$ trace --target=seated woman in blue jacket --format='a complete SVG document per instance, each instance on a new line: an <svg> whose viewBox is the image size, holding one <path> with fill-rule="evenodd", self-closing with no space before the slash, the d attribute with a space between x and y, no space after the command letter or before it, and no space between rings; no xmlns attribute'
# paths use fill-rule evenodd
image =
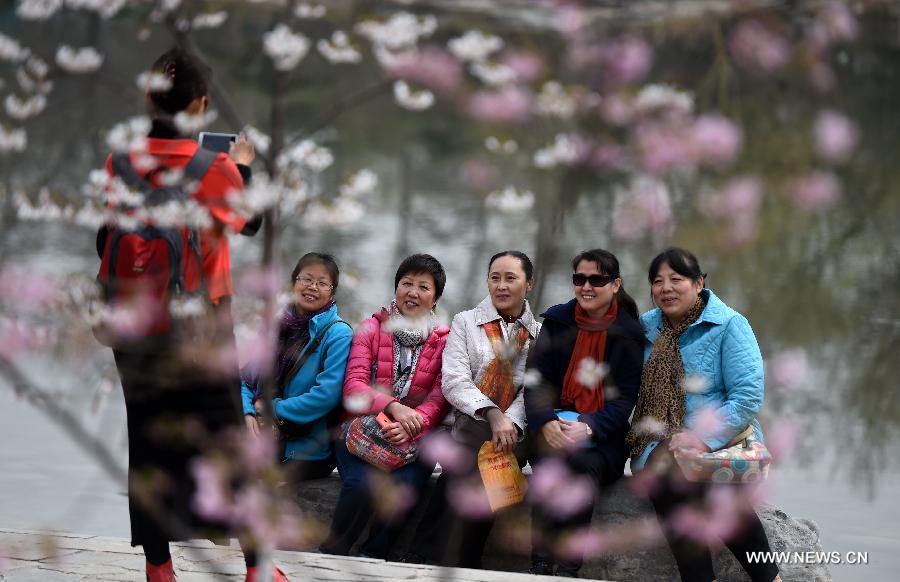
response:
<svg viewBox="0 0 900 582"><path fill-rule="evenodd" d="M754 334L746 318L724 304L705 284L705 276L693 254L681 248L670 248L653 259L648 276L656 308L643 314L640 319L646 336L641 390L627 442L632 456L632 469L651 471L658 477L650 496L683 581L711 582L715 577L709 548L677 524L680 508L700 505L710 492L709 483L687 481L677 463L674 455L687 456L721 449L750 426L758 440L762 440L761 428L755 418L763 403L764 389L763 360ZM743 522L732 537L722 540L754 582L770 582L780 579L775 563L748 562L748 552L769 552L767 535L753 507L741 507ZM718 483L717 487L736 486Z"/></svg>
<svg viewBox="0 0 900 582"><path fill-rule="evenodd" d="M352 337L352 328L339 317L335 297L339 281L339 269L332 255L310 252L300 258L292 273L293 302L286 307L281 317L275 363L272 406L274 422L283 445L283 457L289 477L294 483L329 476L335 466L329 422L331 418L338 420L344 378ZM258 377L245 369L242 379L242 399L246 425L251 434L258 435L262 393Z"/></svg>
<svg viewBox="0 0 900 582"><path fill-rule="evenodd" d="M622 477L627 457L625 437L629 427L628 420L637 399L641 375L643 334L637 320L637 304L624 290L617 258L607 250L596 249L581 252L572 261L574 298L563 304L552 306L543 315L543 326L528 359L529 373L535 373L533 381L526 382L525 399L527 426L535 438L532 460L536 478L554 464L541 462L551 458L561 459L572 473L588 477L592 486L598 490ZM593 510L593 494L590 499L584 506L563 515L558 508L534 505L531 574L577 577L583 557L561 551L567 536L589 526Z"/></svg>

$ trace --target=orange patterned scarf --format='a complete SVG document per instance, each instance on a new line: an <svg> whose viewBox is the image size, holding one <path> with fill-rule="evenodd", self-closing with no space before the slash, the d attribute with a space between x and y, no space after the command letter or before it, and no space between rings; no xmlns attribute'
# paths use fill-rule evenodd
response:
<svg viewBox="0 0 900 582"><path fill-rule="evenodd" d="M495 320L484 324L483 328L491 344L495 356L488 366L479 387L482 392L496 404L501 411L505 412L514 400L516 393L516 388L513 381L513 370L512 363L522 351L529 338L529 333L526 327L520 327L516 342L515 354L509 355L500 326L500 322Z"/></svg>
<svg viewBox="0 0 900 582"><path fill-rule="evenodd" d="M598 378L597 384L587 387L579 380L579 370L585 358L591 358L597 366L604 362L608 329L616 319L618 311L618 303L614 299L606 313L601 319L590 319L580 304L576 304L575 317L579 331L564 380L560 403L564 407L574 407L579 413L588 414L602 409L604 405L604 388L602 378Z"/></svg>

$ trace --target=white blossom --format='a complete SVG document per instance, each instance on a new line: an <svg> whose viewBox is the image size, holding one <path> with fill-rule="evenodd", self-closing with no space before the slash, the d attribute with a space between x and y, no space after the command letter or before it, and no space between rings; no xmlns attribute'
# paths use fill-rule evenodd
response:
<svg viewBox="0 0 900 582"><path fill-rule="evenodd" d="M74 74L93 72L100 68L105 58L97 50L92 47L86 47L79 49L75 49L67 45L61 45L56 52L56 62L62 69Z"/></svg>
<svg viewBox="0 0 900 582"><path fill-rule="evenodd" d="M259 214L276 206L281 202L285 191L283 185L271 182L264 176L254 178L250 185L242 192L235 191L228 194L227 199L231 208L238 213L244 216L253 216Z"/></svg>
<svg viewBox="0 0 900 582"><path fill-rule="evenodd" d="M309 49L309 40L303 35L292 31L287 25L279 24L271 31L264 34L264 52L272 59L276 70L287 71L294 69L306 55Z"/></svg>
<svg viewBox="0 0 900 582"><path fill-rule="evenodd" d="M184 134L188 135L193 134L203 129L212 123L217 119L218 115L215 110L209 110L204 113L198 114L193 114L183 111L176 114L174 118L174 122L177 128Z"/></svg>
<svg viewBox="0 0 900 582"><path fill-rule="evenodd" d="M393 91L396 102L401 106L407 109L415 111L420 111L430 108L434 103L435 99L434 95L431 91L424 89L417 91L412 90L406 82L402 81L398 81L394 83Z"/></svg>
<svg viewBox="0 0 900 582"><path fill-rule="evenodd" d="M0 33L0 60L12 62L18 62L26 59L30 54L29 50L21 46L18 41L10 37Z"/></svg>
<svg viewBox="0 0 900 582"><path fill-rule="evenodd" d="M63 0L20 0L16 11L18 16L24 20L46 20L51 17L63 7Z"/></svg>
<svg viewBox="0 0 900 582"><path fill-rule="evenodd" d="M651 84L643 87L639 93L635 101L635 108L639 111L646 112L661 109L668 109L687 114L692 112L694 105L693 94L680 91L668 85L660 84Z"/></svg>
<svg viewBox="0 0 900 582"><path fill-rule="evenodd" d="M311 140L303 140L303 141L285 150L279 157L278 163L280 167L285 168L290 166L301 167L308 169L314 172L322 172L333 164L333 157L330 150L316 144Z"/></svg>
<svg viewBox="0 0 900 582"><path fill-rule="evenodd" d="M575 114L577 110L577 100L565 90L559 82L553 81L548 81L542 86L541 90L536 99L536 108L539 114L549 117L556 117L565 120L571 119Z"/></svg>
<svg viewBox="0 0 900 582"><path fill-rule="evenodd" d="M16 71L16 78L19 85L22 90L27 93L37 93L43 95L47 95L52 91L53 85L51 81L44 79L35 79L25 66L19 66Z"/></svg>
<svg viewBox="0 0 900 582"><path fill-rule="evenodd" d="M697 374L690 374L684 376L683 383L684 392L689 394L696 393L703 393L710 387L710 380L705 376Z"/></svg>
<svg viewBox="0 0 900 582"><path fill-rule="evenodd" d="M496 209L502 212L512 214L525 212L533 207L535 199L534 195L530 190L518 191L514 186L507 186L505 188L491 192L486 199L486 203L488 207Z"/></svg>
<svg viewBox="0 0 900 582"><path fill-rule="evenodd" d="M268 153L271 143L271 137L261 131L257 128L251 125L245 125L243 131L249 141L260 154L265 155Z"/></svg>
<svg viewBox="0 0 900 582"><path fill-rule="evenodd" d="M173 82L170 77L160 72L146 71L137 76L136 83L139 89L146 92L166 92L172 88Z"/></svg>
<svg viewBox="0 0 900 582"><path fill-rule="evenodd" d="M354 200L338 197L330 203L322 201L316 201L309 206L303 218L305 223L310 226L328 225L334 227L346 226L357 222L365 216L365 209L362 204Z"/></svg>
<svg viewBox="0 0 900 582"><path fill-rule="evenodd" d="M665 435L666 431L666 425L656 418L651 416L646 416L639 419L637 419L633 426L635 433L639 435L649 435L653 437L657 437Z"/></svg>
<svg viewBox="0 0 900 582"><path fill-rule="evenodd" d="M480 62L484 61L487 57L503 48L504 42L500 37L492 35L486 35L480 31L476 30L471 30L466 32L463 36L452 39L448 42L448 48L456 57L463 61Z"/></svg>
<svg viewBox="0 0 900 582"><path fill-rule="evenodd" d="M294 13L297 18L302 19L318 19L323 18L327 12L325 5L317 5L303 2L297 5Z"/></svg>
<svg viewBox="0 0 900 582"><path fill-rule="evenodd" d="M579 383L591 390L595 390L609 371L609 365L605 362L601 362L589 357L585 357L580 361L578 369L576 372L576 378Z"/></svg>
<svg viewBox="0 0 900 582"><path fill-rule="evenodd" d="M396 51L414 48L420 39L430 37L437 28L437 21L435 17L430 15L419 17L406 12L402 12L393 15L386 22L366 21L357 24L356 31L362 36L368 39L375 45Z"/></svg>
<svg viewBox="0 0 900 582"><path fill-rule="evenodd" d="M8 130L0 124L0 153L15 152L21 152L25 150L27 146L27 135L24 129L20 128Z"/></svg>
<svg viewBox="0 0 900 582"><path fill-rule="evenodd" d="M37 116L46 108L47 100L43 95L38 94L25 99L19 97L18 95L9 94L4 101L5 110L10 117L17 120L23 120Z"/></svg>
<svg viewBox="0 0 900 582"><path fill-rule="evenodd" d="M470 72L487 85L494 87L501 87L513 83L516 79L516 74L514 70L508 66L494 63L475 62L470 65Z"/></svg>
<svg viewBox="0 0 900 582"><path fill-rule="evenodd" d="M193 296L183 296L174 298L169 301L169 311L173 318L187 318L201 316L206 313L207 305L205 298Z"/></svg>
<svg viewBox="0 0 900 582"><path fill-rule="evenodd" d="M373 191L377 187L379 182L376 174L369 169L364 169L357 172L350 177L345 184L340 187L340 196L353 199L358 198Z"/></svg>
<svg viewBox="0 0 900 582"><path fill-rule="evenodd" d="M209 228L213 226L212 219L207 208L193 199L189 199L183 202L173 200L160 205L144 207L143 219L157 225L166 226L186 226L194 228Z"/></svg>
<svg viewBox="0 0 900 582"><path fill-rule="evenodd" d="M539 150L534 154L533 161L535 166L542 169L548 169L563 165L571 165L579 160L581 153L578 148L579 142L577 137L567 134L557 134L553 144Z"/></svg>
<svg viewBox="0 0 900 582"><path fill-rule="evenodd" d="M362 58L361 53L349 43L349 39L346 33L342 31L335 31L330 40L320 39L317 44L318 51L331 63L358 63Z"/></svg>
<svg viewBox="0 0 900 582"><path fill-rule="evenodd" d="M126 152L136 150L144 150L146 147L146 136L149 132L151 126L151 122L149 118L145 116L138 116L120 123L115 126L108 132L106 141L111 150L118 152Z"/></svg>
<svg viewBox="0 0 900 582"><path fill-rule="evenodd" d="M37 79L42 79L46 77L49 71L49 67L45 61L40 58L32 55L25 63L25 67L28 73Z"/></svg>
<svg viewBox="0 0 900 582"><path fill-rule="evenodd" d="M228 13L224 11L211 12L213 13L198 14L193 18L191 26L192 29L212 29L220 27L228 19Z"/></svg>
<svg viewBox="0 0 900 582"><path fill-rule="evenodd" d="M161 10L165 13L170 13L177 9L181 4L181 0L160 0L158 5Z"/></svg>
<svg viewBox="0 0 900 582"><path fill-rule="evenodd" d="M508 155L516 153L518 150L518 143L514 140L501 140L494 136L490 136L485 139L485 146L487 150L493 153L504 154Z"/></svg>

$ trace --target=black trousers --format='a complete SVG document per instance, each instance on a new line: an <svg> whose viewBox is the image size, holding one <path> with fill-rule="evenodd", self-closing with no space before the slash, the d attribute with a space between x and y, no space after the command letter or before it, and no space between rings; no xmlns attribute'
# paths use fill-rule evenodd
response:
<svg viewBox="0 0 900 582"><path fill-rule="evenodd" d="M709 546L679 531L674 525L672 519L679 509L691 506L700 506L716 487L728 487L741 488L747 485L698 483L687 481L684 477L668 447L668 441L662 441L652 453L646 464L647 470L662 471L668 469L661 475L659 485L652 491L650 498L676 562L682 582L710 582L716 578ZM754 582L770 582L780 573L775 563L749 563L748 552L767 552L770 548L767 535L758 516L751 506L747 505L742 508L742 523L734 536L722 540ZM739 499L743 491L737 490Z"/></svg>
<svg viewBox="0 0 900 582"><path fill-rule="evenodd" d="M478 452L483 440L474 439L471 443L459 443L467 449L467 464L454 474L444 471L438 479L434 490L415 533L409 552L412 557L430 563L453 567L481 568L483 551L498 514L477 516L456 511L449 501L455 490L481 491L486 497L477 464ZM515 452L520 468L527 463L529 440L517 445ZM490 440L490 431L487 423L483 423L487 429L484 440Z"/></svg>
<svg viewBox="0 0 900 582"><path fill-rule="evenodd" d="M597 494L602 487L615 481L621 476L623 467L610 467L607 457L599 452L596 447L579 448L572 450L551 449L542 435L533 435L534 446L530 461L536 478L542 470L547 470L541 463L554 458L563 462L573 477L586 477L590 479L594 490L594 496L588 504L577 510L562 512L550 504L533 503L532 508L532 562L541 561L556 563L568 570L577 571L583 563L583 556L567 555L559 552L559 548L568 536L590 526Z"/></svg>

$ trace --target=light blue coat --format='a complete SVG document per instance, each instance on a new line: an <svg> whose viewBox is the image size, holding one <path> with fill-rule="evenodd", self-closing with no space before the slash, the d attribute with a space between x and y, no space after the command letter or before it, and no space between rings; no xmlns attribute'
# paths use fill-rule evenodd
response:
<svg viewBox="0 0 900 582"><path fill-rule="evenodd" d="M708 288L701 291L707 302L702 314L678 339L686 378L690 380L691 389L686 394L686 412L683 427L694 430L703 410L714 411L720 423L716 431L701 436L711 450L721 449L751 423L754 427L756 437L762 441L761 429L755 417L763 405L764 395L764 372L763 361L757 341L746 318L727 306ZM648 359L655 341L663 328L663 315L658 307L643 314L640 319L645 333L644 362ZM641 455L632 462L632 469L641 469L658 442L650 442Z"/></svg>
<svg viewBox="0 0 900 582"><path fill-rule="evenodd" d="M315 352L310 355L285 388L284 398L273 398L273 408L275 417L299 424L316 423L308 437L286 443L283 459L322 460L332 455L331 436L326 425L326 416L340 403L347 362L353 333L349 325L339 322L327 329L325 337ZM310 320L310 339L302 356L313 342L320 331L333 321L340 320L336 305ZM242 401L244 414L255 415L252 390L242 382Z"/></svg>

